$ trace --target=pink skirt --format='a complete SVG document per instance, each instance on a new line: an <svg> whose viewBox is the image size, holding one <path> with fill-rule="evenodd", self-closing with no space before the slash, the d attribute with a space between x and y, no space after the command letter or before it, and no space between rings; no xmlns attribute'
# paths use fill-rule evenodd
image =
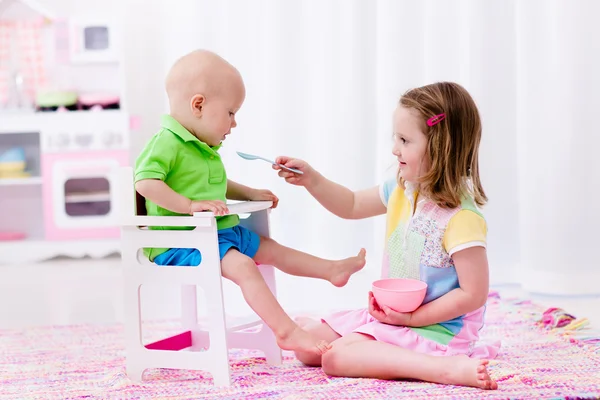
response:
<svg viewBox="0 0 600 400"><path fill-rule="evenodd" d="M398 346L407 349L436 356L467 355L471 357L491 359L496 357L500 348L500 342L484 343L479 342L478 332L482 325L483 310L479 310L472 314L465 316L463 320L464 324L460 332L447 344L442 344L426 338L411 329L406 327L383 324L371 316L366 308L359 310L337 312L321 320L326 323L336 332L342 336L355 332L371 336L376 340Z"/></svg>

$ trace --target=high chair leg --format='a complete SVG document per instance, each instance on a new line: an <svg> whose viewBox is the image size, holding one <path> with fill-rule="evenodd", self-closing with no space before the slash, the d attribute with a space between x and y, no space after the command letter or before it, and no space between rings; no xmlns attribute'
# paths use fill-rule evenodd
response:
<svg viewBox="0 0 600 400"><path fill-rule="evenodd" d="M214 384L218 386L229 386L231 383L231 377L228 352L227 333L226 318L223 299L222 285L219 276L218 281L212 284L208 283L203 286L207 302L208 316L208 329L210 345L208 352L212 353L211 356L212 361L211 371L214 380Z"/></svg>
<svg viewBox="0 0 600 400"><path fill-rule="evenodd" d="M126 373L127 375L132 381L137 382L142 382L143 380L143 375L144 369L139 367L138 365L134 365L128 358L126 362Z"/></svg>
<svg viewBox="0 0 600 400"><path fill-rule="evenodd" d="M220 354L214 358L215 363L211 369L211 373L213 377L213 381L215 386L231 386L231 378L230 369L228 361L228 356L227 352L224 354Z"/></svg>
<svg viewBox="0 0 600 400"><path fill-rule="evenodd" d="M267 362L272 365L281 365L282 361L282 351L277 344L275 335L267 325L263 323L263 327L259 333L260 337L260 345L262 350L264 351ZM259 268L269 288L275 297L277 297L276 289L275 268L271 265L259 265Z"/></svg>
<svg viewBox="0 0 600 400"><path fill-rule="evenodd" d="M183 285L181 288L181 302L182 324L183 329L191 331L192 339L192 345L191 350L198 351L202 349L201 337L200 339L199 334L197 308L197 289L196 285Z"/></svg>
<svg viewBox="0 0 600 400"><path fill-rule="evenodd" d="M265 357L268 364L275 366L282 365L282 352L281 348L277 345L276 338L274 334L268 326L264 325L263 326L260 332L262 336L261 340L262 344L262 349L265 354Z"/></svg>
<svg viewBox="0 0 600 400"><path fill-rule="evenodd" d="M135 381L142 381L142 376L145 369L145 359L143 353L144 351L142 341L141 310L140 295L141 285L132 284L127 282L124 285L124 298L125 336L126 348L129 352L126 358L126 371L128 376Z"/></svg>

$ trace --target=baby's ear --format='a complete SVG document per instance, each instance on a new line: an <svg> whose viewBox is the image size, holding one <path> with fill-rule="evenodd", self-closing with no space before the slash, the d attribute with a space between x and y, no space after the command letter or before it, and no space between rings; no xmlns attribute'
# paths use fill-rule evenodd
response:
<svg viewBox="0 0 600 400"><path fill-rule="evenodd" d="M193 115L197 117L201 117L202 116L203 108L205 104L205 97L201 94L197 94L192 97L192 98L190 102L191 110Z"/></svg>

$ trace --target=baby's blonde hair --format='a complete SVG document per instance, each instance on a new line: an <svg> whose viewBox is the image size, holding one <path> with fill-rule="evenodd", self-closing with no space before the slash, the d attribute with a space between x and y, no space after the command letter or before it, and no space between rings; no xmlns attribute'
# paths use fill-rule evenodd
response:
<svg viewBox="0 0 600 400"><path fill-rule="evenodd" d="M451 82L439 82L407 91L400 99L400 106L416 110L422 118L422 128L428 140L427 156L430 162L431 168L420 180L422 193L444 208L456 208L461 204L461 200L466 193L471 194L476 204L483 207L487 199L480 180L478 158L482 129L478 108L469 93L461 85ZM432 126L428 126L427 120L439 114L445 114L445 119Z"/></svg>

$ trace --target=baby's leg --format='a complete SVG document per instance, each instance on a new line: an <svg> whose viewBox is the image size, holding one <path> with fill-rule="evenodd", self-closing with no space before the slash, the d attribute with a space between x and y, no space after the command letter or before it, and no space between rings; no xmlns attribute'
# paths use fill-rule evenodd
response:
<svg viewBox="0 0 600 400"><path fill-rule="evenodd" d="M296 320L297 324L315 337L323 340L327 343L330 343L342 337L332 329L328 324L308 318L297 318ZM322 356L313 353L300 350L295 351L296 358L306 365L316 367L321 367L321 360Z"/></svg>
<svg viewBox="0 0 600 400"><path fill-rule="evenodd" d="M274 266L282 271L291 275L324 279L339 287L346 285L351 275L363 268L366 262L365 258L366 252L362 248L357 256L335 261L322 259L287 247L283 246L269 238L261 237L260 247L254 258L258 263Z"/></svg>
<svg viewBox="0 0 600 400"><path fill-rule="evenodd" d="M497 389L498 385L490 376L487 370L488 360L471 359L465 355L459 356L432 356L374 340L372 337L357 333L352 333L332 343L332 348L322 358L322 366L325 373L335 376L387 379L413 379L435 383L477 387L483 389Z"/></svg>
<svg viewBox="0 0 600 400"><path fill-rule="evenodd" d="M278 345L284 350L303 351L321 355L330 348L328 343L310 334L298 326L284 311L270 290L254 261L250 258L231 248L222 259L221 266L223 276L240 286L245 300L258 315L272 330L276 336Z"/></svg>

